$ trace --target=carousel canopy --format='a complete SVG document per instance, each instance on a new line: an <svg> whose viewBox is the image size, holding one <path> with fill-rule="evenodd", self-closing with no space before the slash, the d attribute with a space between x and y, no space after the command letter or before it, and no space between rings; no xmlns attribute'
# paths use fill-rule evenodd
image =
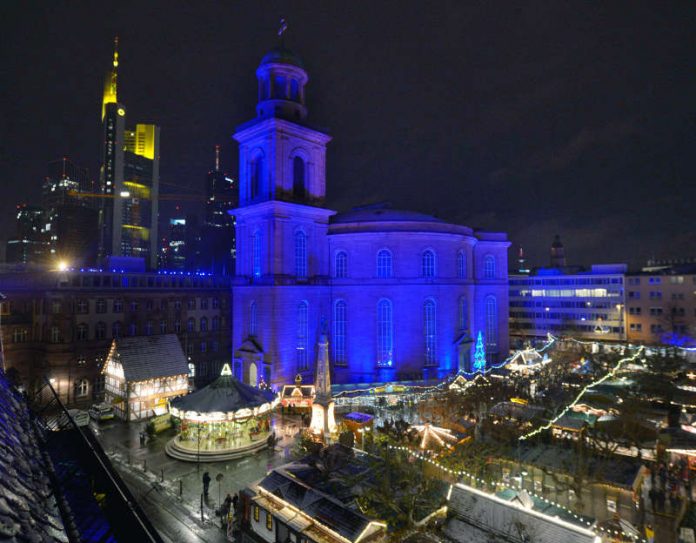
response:
<svg viewBox="0 0 696 543"><path fill-rule="evenodd" d="M227 372L225 368L229 370L229 366L226 364L220 377L209 385L195 392L175 399L171 401L171 406L182 412L210 413L215 412L229 413L238 411L242 409L252 409L273 402L277 396L271 391L263 391L241 382Z"/></svg>

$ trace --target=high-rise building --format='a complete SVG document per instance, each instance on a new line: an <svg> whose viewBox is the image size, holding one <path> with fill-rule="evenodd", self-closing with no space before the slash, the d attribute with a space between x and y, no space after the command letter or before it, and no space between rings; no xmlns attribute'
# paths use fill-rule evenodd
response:
<svg viewBox="0 0 696 543"><path fill-rule="evenodd" d="M103 140L102 166L100 176L101 209L100 214L100 258L103 262L109 257L133 257L142 258L147 266L154 269L157 265L157 245L158 239L157 226L159 187L159 127L152 124L136 124L135 129L125 129L126 108L117 99L118 41L116 37L112 71L106 77L102 108Z"/></svg>
<svg viewBox="0 0 696 543"><path fill-rule="evenodd" d="M6 262L14 264L42 263L47 260L49 253L49 242L44 231L45 213L43 207L21 204L17 206L16 227L16 236L8 241L6 247Z"/></svg>
<svg viewBox="0 0 696 543"><path fill-rule="evenodd" d="M550 249L550 263L551 267L556 268L564 268L567 264L564 247L560 239L560 237L557 233L555 236Z"/></svg>
<svg viewBox="0 0 696 543"><path fill-rule="evenodd" d="M235 227L234 218L230 213L237 205L237 186L234 180L220 168L220 146L216 144L215 151L215 168L208 172L206 180L206 205L205 222L201 233L205 243L201 248L201 268L206 271L219 274L234 274L235 242Z"/></svg>

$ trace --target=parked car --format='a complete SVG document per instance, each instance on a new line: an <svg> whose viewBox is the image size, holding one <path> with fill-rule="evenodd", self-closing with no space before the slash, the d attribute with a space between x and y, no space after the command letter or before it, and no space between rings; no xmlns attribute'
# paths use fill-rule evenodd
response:
<svg viewBox="0 0 696 543"><path fill-rule="evenodd" d="M89 416L94 419L98 421L102 421L109 420L114 418L114 413L113 408L110 404L104 403L100 403L98 404L94 404L89 410Z"/></svg>
<svg viewBox="0 0 696 543"><path fill-rule="evenodd" d="M89 423L89 415L87 411L76 409L68 409L68 413L74 422L78 426L87 426ZM66 426L69 424L68 417L64 414L60 418L61 426Z"/></svg>

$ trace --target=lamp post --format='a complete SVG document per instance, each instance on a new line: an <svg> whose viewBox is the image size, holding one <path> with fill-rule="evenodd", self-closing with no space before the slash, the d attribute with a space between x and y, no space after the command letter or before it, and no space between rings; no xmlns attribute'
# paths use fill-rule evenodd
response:
<svg viewBox="0 0 696 543"><path fill-rule="evenodd" d="M197 413L197 416L198 420L196 421L197 425L197 472L200 472L200 413Z"/></svg>
<svg viewBox="0 0 696 543"><path fill-rule="evenodd" d="M2 323L1 321L2 315L2 311L0 308L0 369L4 374L5 370L4 348L3 344ZM0 306L2 306L2 301L6 300L6 296L0 293Z"/></svg>

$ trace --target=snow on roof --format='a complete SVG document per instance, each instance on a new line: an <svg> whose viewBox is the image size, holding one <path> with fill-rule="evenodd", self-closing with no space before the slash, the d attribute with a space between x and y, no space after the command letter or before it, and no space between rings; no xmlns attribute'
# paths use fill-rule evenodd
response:
<svg viewBox="0 0 696 543"><path fill-rule="evenodd" d="M115 339L116 351L119 361L123 367L126 381L131 382L137 382L157 378L179 375L188 374L188 361L176 334L164 334L166 335L143 336Z"/></svg>

